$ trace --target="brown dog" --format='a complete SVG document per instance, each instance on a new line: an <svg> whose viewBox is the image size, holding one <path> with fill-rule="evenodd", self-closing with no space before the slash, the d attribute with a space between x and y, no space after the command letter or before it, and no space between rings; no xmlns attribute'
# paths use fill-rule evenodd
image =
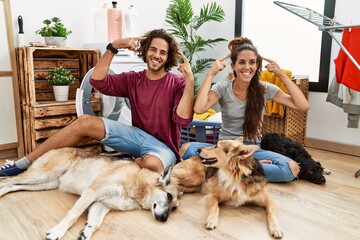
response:
<svg viewBox="0 0 360 240"><path fill-rule="evenodd" d="M256 204L265 208L267 216L267 222L270 235L275 238L282 238L283 235L278 224L275 212L275 206L268 193L266 187L267 181L265 177L260 163L253 158L252 154L258 149L258 145L243 145L242 137L236 140L222 140L218 142L216 146L208 147L201 149L200 157L193 157L178 164L174 168L171 176L177 178L179 185L183 187L185 192L194 192L201 189L206 198L206 206L207 212L206 228L210 230L214 229L218 226L219 210L219 204L222 204L237 207L249 202ZM211 176L207 176L206 173L211 168L215 168L218 170Z"/></svg>

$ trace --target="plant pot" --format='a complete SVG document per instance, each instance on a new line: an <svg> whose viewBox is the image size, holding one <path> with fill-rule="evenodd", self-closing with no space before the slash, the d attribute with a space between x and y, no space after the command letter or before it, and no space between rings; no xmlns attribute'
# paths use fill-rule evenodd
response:
<svg viewBox="0 0 360 240"><path fill-rule="evenodd" d="M54 84L53 89L56 102L57 101L66 101L68 100L69 86L70 85L56 86Z"/></svg>
<svg viewBox="0 0 360 240"><path fill-rule="evenodd" d="M62 37L44 37L45 41L45 43L49 46L65 47L66 45L66 38Z"/></svg>

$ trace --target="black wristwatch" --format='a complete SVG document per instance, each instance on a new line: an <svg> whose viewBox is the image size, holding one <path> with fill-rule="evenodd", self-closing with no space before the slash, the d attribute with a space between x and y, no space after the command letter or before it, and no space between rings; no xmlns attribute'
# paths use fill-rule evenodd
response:
<svg viewBox="0 0 360 240"><path fill-rule="evenodd" d="M106 47L106 49L111 51L112 53L117 54L118 53L118 49L114 48L112 44L113 43L109 43Z"/></svg>

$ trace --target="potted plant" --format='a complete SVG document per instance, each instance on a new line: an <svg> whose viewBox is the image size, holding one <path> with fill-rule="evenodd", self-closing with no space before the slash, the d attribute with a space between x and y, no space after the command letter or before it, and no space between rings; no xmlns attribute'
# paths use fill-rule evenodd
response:
<svg viewBox="0 0 360 240"><path fill-rule="evenodd" d="M205 23L213 21L218 22L222 22L225 18L225 13L221 6L220 6L215 2L206 4L201 7L199 16L195 15L191 4L191 0L172 0L166 11L166 23L170 26L169 31L171 33L180 40L180 47L186 57L187 57L192 68L195 80L195 96L196 96L199 86L197 74L204 72L217 59L209 58L200 58L198 53L202 52L206 52L208 47L212 48L214 46L219 43L228 41L223 38L205 39L198 34L200 27Z"/></svg>
<svg viewBox="0 0 360 240"><path fill-rule="evenodd" d="M58 17L54 17L50 19L52 20L46 19L42 23L46 25L34 33L38 34L45 38L45 42L47 45L54 46L60 46L62 47L66 45L66 40L68 36L72 33L72 31L67 29Z"/></svg>
<svg viewBox="0 0 360 240"><path fill-rule="evenodd" d="M66 101L68 100L69 86L70 85L74 83L75 78L71 73L70 71L61 67L57 67L59 68L54 68L50 70L48 75L47 77L48 83L50 83L53 87L55 99L57 101Z"/></svg>

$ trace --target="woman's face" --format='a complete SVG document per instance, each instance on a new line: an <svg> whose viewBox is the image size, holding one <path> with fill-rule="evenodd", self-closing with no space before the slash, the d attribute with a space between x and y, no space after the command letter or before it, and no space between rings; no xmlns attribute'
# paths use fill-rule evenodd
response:
<svg viewBox="0 0 360 240"><path fill-rule="evenodd" d="M233 71L235 71L237 76L237 80L245 81L246 82L250 82L253 77L255 74L258 67L258 65L256 61L257 56L256 55L253 51L246 49L247 50L243 50L238 54L236 62L231 64Z"/></svg>

